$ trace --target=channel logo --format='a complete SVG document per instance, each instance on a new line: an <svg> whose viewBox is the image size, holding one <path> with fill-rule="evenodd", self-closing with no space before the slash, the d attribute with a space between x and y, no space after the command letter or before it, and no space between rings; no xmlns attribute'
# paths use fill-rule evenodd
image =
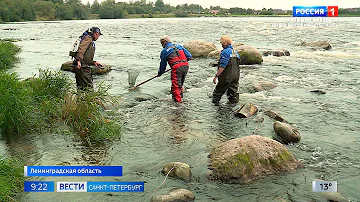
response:
<svg viewBox="0 0 360 202"><path fill-rule="evenodd" d="M338 17L338 6L293 6L293 17Z"/></svg>
<svg viewBox="0 0 360 202"><path fill-rule="evenodd" d="M87 182L57 182L56 191L59 192L87 192Z"/></svg>

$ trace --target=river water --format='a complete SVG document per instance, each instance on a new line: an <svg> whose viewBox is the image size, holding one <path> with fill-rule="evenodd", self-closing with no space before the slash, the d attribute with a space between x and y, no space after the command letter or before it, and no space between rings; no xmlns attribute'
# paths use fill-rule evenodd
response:
<svg viewBox="0 0 360 202"><path fill-rule="evenodd" d="M88 148L73 138L56 132L40 134L31 134L10 140L1 147L12 155L21 156L28 165L85 165L94 163L123 166L123 177L73 178L33 178L37 180L65 181L145 181L145 193L99 194L79 193L25 194L20 201L149 201L152 195L165 193L174 188L186 188L192 191L198 201L270 201L281 199L288 201L325 201L321 194L312 192L312 180L338 181L338 193L350 201L360 201L360 114L359 70L360 48L360 18L309 19L298 21L291 18L187 18L183 19L136 19L16 23L12 24L0 24L0 38L14 38L22 40L15 43L23 47L19 56L21 60L14 70L24 79L38 73L38 68L59 69L61 64L70 58L66 56L72 44L83 31L92 26L100 27L104 35L97 41L95 59L122 70L95 77L95 85L103 82L111 86L109 93L121 97L121 104L115 115L123 126L123 138L113 144ZM241 68L240 103L254 103L260 111L254 118L240 119L233 116L224 96L220 106L212 106L210 97L214 88L212 79L216 69L208 66L212 59L196 59L190 62L190 68L185 83L184 103L179 106L174 104L169 93L170 79L168 74L142 85L137 91L128 92L128 71L137 70L141 72L136 82L145 80L157 74L161 46L158 39L163 35L171 35L174 42L182 44L189 40L198 39L213 42L220 48L219 39L222 34L230 35L235 43L243 43L264 50L284 48L290 51L291 57L265 57L262 65L245 66ZM294 173L266 177L245 185L232 185L208 181L206 177L209 153L214 146L231 139L256 134L271 138L274 133L272 120L263 114L263 110L274 110L299 129L302 137L300 143L286 146L304 164L304 168ZM180 161L191 165L193 177L190 183L168 178L159 189L165 177L159 172L166 162ZM328 52L295 45L302 41L328 40L333 48ZM247 92L247 86L256 81L271 81L278 86L273 90L254 93ZM151 100L139 102L134 99L150 95ZM309 91L323 89L327 94L314 94ZM69 77L74 81L74 75L69 72ZM9 27L16 30L2 30Z"/></svg>

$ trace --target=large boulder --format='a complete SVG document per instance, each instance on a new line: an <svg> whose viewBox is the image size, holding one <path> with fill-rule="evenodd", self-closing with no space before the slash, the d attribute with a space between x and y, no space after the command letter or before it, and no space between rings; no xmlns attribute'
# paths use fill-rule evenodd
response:
<svg viewBox="0 0 360 202"><path fill-rule="evenodd" d="M172 177L179 179L180 179L186 182L190 182L191 178L191 171L190 166L184 163L180 162L170 162L172 163L168 163L163 167L162 172L164 174L170 173L169 174L169 176Z"/></svg>
<svg viewBox="0 0 360 202"><path fill-rule="evenodd" d="M152 197L150 201L153 202L188 202L196 200L194 194L190 191L186 189L177 189L175 190L174 190L165 195L159 195Z"/></svg>
<svg viewBox="0 0 360 202"><path fill-rule="evenodd" d="M246 137L234 139L221 144L212 150L209 156L210 160L209 169L213 170L209 177L210 179L219 180L225 183L246 183L264 176L279 173L295 171L302 166L302 163L295 158L286 148L284 145L269 138L256 135L252 135Z"/></svg>
<svg viewBox="0 0 360 202"><path fill-rule="evenodd" d="M192 55L194 57L207 57L210 52L217 50L216 46L211 42L207 42L199 40L193 40L187 42L183 45Z"/></svg>
<svg viewBox="0 0 360 202"><path fill-rule="evenodd" d="M261 64L263 61L262 56L258 49L255 48L247 45L242 45L240 46L236 46L234 47L236 51L240 54L240 64L245 65Z"/></svg>
<svg viewBox="0 0 360 202"><path fill-rule="evenodd" d="M98 68L94 66L91 66L91 68L92 74L99 75L101 75L107 73L113 69L110 68L112 67L108 65L104 65L100 68ZM61 66L61 70L66 71L73 71L73 61L68 61L64 63Z"/></svg>
<svg viewBox="0 0 360 202"><path fill-rule="evenodd" d="M277 121L276 121L273 126L275 131L276 136L273 138L285 144L294 143L300 142L301 138L299 131L292 126L290 124Z"/></svg>
<svg viewBox="0 0 360 202"><path fill-rule="evenodd" d="M219 60L221 51L222 51L220 48L219 50L215 50L209 53L207 57L211 58L215 58L215 59Z"/></svg>
<svg viewBox="0 0 360 202"><path fill-rule="evenodd" d="M247 45L240 44L237 44L233 45L234 49L240 54L240 64L244 65L261 64L263 60L262 57L262 56L258 49L255 48ZM218 60L220 58L220 54L222 50L223 49L215 50L211 52L207 55L207 57L214 58Z"/></svg>

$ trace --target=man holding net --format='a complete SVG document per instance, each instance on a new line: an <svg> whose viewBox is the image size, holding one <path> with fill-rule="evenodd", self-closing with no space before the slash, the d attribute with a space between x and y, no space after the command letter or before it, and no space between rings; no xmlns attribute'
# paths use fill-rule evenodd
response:
<svg viewBox="0 0 360 202"><path fill-rule="evenodd" d="M164 36L160 38L160 42L163 48L160 55L161 60L159 69L158 73L158 77L162 75L165 71L168 62L171 68L171 90L172 96L175 102L182 102L183 92L183 85L189 66L188 61L192 59L192 56L189 51L182 46L178 44L173 44L169 36Z"/></svg>

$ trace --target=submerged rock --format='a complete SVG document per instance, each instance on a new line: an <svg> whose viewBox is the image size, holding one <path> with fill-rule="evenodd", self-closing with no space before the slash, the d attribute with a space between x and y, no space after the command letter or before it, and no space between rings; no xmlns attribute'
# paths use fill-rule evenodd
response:
<svg viewBox="0 0 360 202"><path fill-rule="evenodd" d="M156 97L152 95L144 93L139 93L134 97L135 101L141 102L145 101L152 100L156 99Z"/></svg>
<svg viewBox="0 0 360 202"><path fill-rule="evenodd" d="M286 148L285 146L269 138L256 135L252 135L241 138L237 138L223 143L212 150L209 156L210 160L209 169L213 170L209 177L211 179L216 180L220 180L225 183L247 183L264 176L274 174L286 172L291 172L296 170L302 166L301 162L296 159Z"/></svg>
<svg viewBox="0 0 360 202"><path fill-rule="evenodd" d="M325 200L329 202L347 202L350 200L348 200L339 193L335 192L328 192L330 193L324 192L322 192L320 193Z"/></svg>
<svg viewBox="0 0 360 202"><path fill-rule="evenodd" d="M313 90L309 92L320 94L326 94L326 92L322 90Z"/></svg>
<svg viewBox="0 0 360 202"><path fill-rule="evenodd" d="M289 124L288 123L284 123L277 121L274 124L274 128L276 136L273 138L285 144L294 143L300 142L301 138L299 131Z"/></svg>
<svg viewBox="0 0 360 202"><path fill-rule="evenodd" d="M211 42L207 42L199 40L193 40L187 42L183 45L192 55L194 57L207 57L209 53L216 50L216 46Z"/></svg>
<svg viewBox="0 0 360 202"><path fill-rule="evenodd" d="M331 44L327 41L318 41L308 42L302 41L302 42L295 44L298 45L303 46L307 46L313 48L314 50L319 49L330 50L332 48Z"/></svg>
<svg viewBox="0 0 360 202"><path fill-rule="evenodd" d="M290 52L284 49L280 49L282 50L265 51L263 51L263 56L267 56L272 55L277 57L284 56L290 56Z"/></svg>
<svg viewBox="0 0 360 202"><path fill-rule="evenodd" d="M103 65L103 67L99 68L98 68L94 66L91 66L94 68L91 68L92 74L99 75L101 75L109 72L110 70L111 72L111 66L107 65ZM73 61L68 61L64 63L63 63L61 67L61 70L66 71L72 71L73 73Z"/></svg>
<svg viewBox="0 0 360 202"><path fill-rule="evenodd" d="M170 177L174 177L175 178L180 179L186 182L190 182L191 180L191 171L190 166L184 163L180 162L170 162L172 163L167 163L163 168L161 172L166 175L168 172ZM170 174L169 172L170 170Z"/></svg>
<svg viewBox="0 0 360 202"><path fill-rule="evenodd" d="M3 30L18 30L15 28L3 28Z"/></svg>
<svg viewBox="0 0 360 202"><path fill-rule="evenodd" d="M194 194L190 191L186 189L177 189L175 190L174 190L165 195L159 195L152 197L150 201L153 202L190 202L195 200L195 198Z"/></svg>
<svg viewBox="0 0 360 202"><path fill-rule="evenodd" d="M266 81L261 81L257 83L252 85L252 89L251 90L255 92L261 92L259 91L269 90L273 89L277 87L274 83Z"/></svg>

